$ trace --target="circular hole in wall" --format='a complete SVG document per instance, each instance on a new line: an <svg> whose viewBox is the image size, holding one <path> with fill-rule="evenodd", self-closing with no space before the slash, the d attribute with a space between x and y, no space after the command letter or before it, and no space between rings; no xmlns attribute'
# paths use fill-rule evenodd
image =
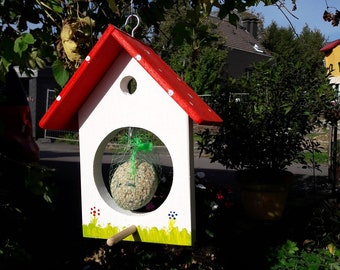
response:
<svg viewBox="0 0 340 270"><path fill-rule="evenodd" d="M102 159L102 175L107 191L116 205L123 210L129 210L138 213L145 213L153 211L160 207L167 197L171 189L173 178L173 167L170 155L165 145L156 135L149 131L141 128L131 127L126 127L112 132L105 141L107 141Z"/></svg>
<svg viewBox="0 0 340 270"><path fill-rule="evenodd" d="M134 94L137 89L137 82L134 77L130 76L125 76L121 81L120 88L121 86L122 91L129 94Z"/></svg>

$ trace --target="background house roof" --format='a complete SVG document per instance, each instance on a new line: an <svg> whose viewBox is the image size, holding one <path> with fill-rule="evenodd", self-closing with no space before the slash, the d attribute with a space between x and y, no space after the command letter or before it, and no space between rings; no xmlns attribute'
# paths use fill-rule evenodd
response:
<svg viewBox="0 0 340 270"><path fill-rule="evenodd" d="M40 127L47 129L60 130L64 129L69 130L76 130L79 128L78 119L78 111L96 85L103 77L106 71L111 65L123 49L132 57L138 61L141 65L151 76L182 108L195 123L209 125L222 123L222 120L185 82L148 46L110 24L107 29L86 58L69 81L46 113L39 122Z"/></svg>
<svg viewBox="0 0 340 270"><path fill-rule="evenodd" d="M212 16L211 18L212 22L218 26L218 30L220 34L226 38L226 43L228 48L244 51L253 54L258 54L267 57L271 57L270 53L265 50L261 45L259 41L255 38L256 30L252 32L246 30L246 27L242 26L239 24L236 26L230 23L225 19L221 19ZM257 19L248 19L244 22L249 24L249 29L254 29L257 23Z"/></svg>
<svg viewBox="0 0 340 270"><path fill-rule="evenodd" d="M228 54L226 60L225 70L229 76L236 78L240 77L249 71L254 63L262 61L266 61L272 57L270 53L265 50L257 39L258 24L258 20L256 16L250 16L250 13L247 18L242 18L242 21L235 26L225 19L220 19L214 15L210 17L211 21L216 25L218 34L225 37Z"/></svg>
<svg viewBox="0 0 340 270"><path fill-rule="evenodd" d="M340 39L336 40L327 44L319 50L322 52L326 52L333 49L334 48L339 44L340 44Z"/></svg>

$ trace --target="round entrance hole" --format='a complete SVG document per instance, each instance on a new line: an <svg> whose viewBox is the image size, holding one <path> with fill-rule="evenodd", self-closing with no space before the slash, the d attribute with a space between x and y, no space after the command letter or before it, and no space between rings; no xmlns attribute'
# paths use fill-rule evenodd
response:
<svg viewBox="0 0 340 270"><path fill-rule="evenodd" d="M120 208L124 210L129 210L138 213L145 213L153 211L161 206L166 199L171 189L173 178L173 169L171 157L165 145L156 135L149 131L141 128L131 127L126 127L112 132L106 140L108 143L106 144L102 159L102 175L107 190L115 204Z"/></svg>
<svg viewBox="0 0 340 270"><path fill-rule="evenodd" d="M132 95L137 89L137 82L135 78L131 76L125 76L121 81L120 86L122 91L124 92Z"/></svg>

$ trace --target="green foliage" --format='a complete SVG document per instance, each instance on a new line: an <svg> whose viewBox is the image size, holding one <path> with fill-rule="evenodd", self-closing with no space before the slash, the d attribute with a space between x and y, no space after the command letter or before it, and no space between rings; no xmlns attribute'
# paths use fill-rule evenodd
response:
<svg viewBox="0 0 340 270"><path fill-rule="evenodd" d="M30 45L34 44L35 41L32 35L27 33L24 34L16 39L14 43L14 48L13 48L15 53L18 53L21 58L23 52L27 50L29 46Z"/></svg>
<svg viewBox="0 0 340 270"><path fill-rule="evenodd" d="M315 164L327 164L329 160L329 156L328 152L324 151L319 151L321 152L310 153L312 152L305 152L305 160L307 164L309 164L315 162Z"/></svg>
<svg viewBox="0 0 340 270"><path fill-rule="evenodd" d="M227 52L224 39L216 33L216 26L210 21L209 17L202 17L199 8L193 8L188 5L186 6L178 7L167 10L165 14L165 21L160 24L160 33L154 35L152 41L152 45L161 56L183 80L195 90L199 94L208 94L218 90L222 80L226 60Z"/></svg>
<svg viewBox="0 0 340 270"><path fill-rule="evenodd" d="M290 269L303 270L308 269L312 270L325 269L334 269L332 270L340 269L340 261L339 254L332 254L329 249L318 249L311 252L309 251L299 249L296 243L290 240L288 240L270 255L270 260L273 264L270 268L272 270L281 270Z"/></svg>
<svg viewBox="0 0 340 270"><path fill-rule="evenodd" d="M113 24L119 27L123 25L126 19L126 15L131 14L131 1L123 0L66 1L48 0L24 1L6 0L0 2L0 80L4 79L10 65L19 65L20 70L29 74L31 68L38 69L53 63L57 59L63 63L63 67L71 76L99 38L109 23ZM134 0L132 10L138 14L142 22L136 33L136 37L147 41L151 32L161 33L160 25L166 18L165 14L170 8L180 9L182 5L190 5L194 12L188 13L187 17L192 22L198 18L204 18L211 13L212 8L217 8L220 19L230 15L230 21L235 23L239 19L234 12L236 8L240 13L248 7L263 2L268 5L276 1L243 0L231 1L205 0L180 2L173 0L156 0L152 1L142 0ZM63 70L57 68L54 73L61 88L67 79ZM192 28L182 28L179 20L174 27L180 32L184 29L183 36L190 37ZM63 33L68 33L66 40ZM70 47L73 55L70 54ZM26 40L28 36L31 40Z"/></svg>
<svg viewBox="0 0 340 270"><path fill-rule="evenodd" d="M56 140L59 141L65 141L70 144L74 145L78 145L79 141L79 136L78 132L70 132L65 134L61 137Z"/></svg>
<svg viewBox="0 0 340 270"><path fill-rule="evenodd" d="M327 246L331 243L335 248L331 248L333 253L339 248L340 242L338 237L340 233L340 209L338 204L335 199L329 199L323 201L314 209L312 218L309 221L306 227L307 235L306 233L306 238L309 239L308 250L312 250L318 248L323 248Z"/></svg>
<svg viewBox="0 0 340 270"><path fill-rule="evenodd" d="M210 94L215 91L220 87L221 78L226 57L226 50L215 48L208 46L202 46L195 52L190 45L184 44L175 52L170 54L170 65L176 73L180 75L187 84L199 94ZM195 55L196 59L192 59Z"/></svg>
<svg viewBox="0 0 340 270"><path fill-rule="evenodd" d="M295 267L296 266L296 262L292 262L292 259L293 257L297 252L299 250L296 243L289 240L287 240L277 251L277 252L275 255L276 259L280 264L281 265L276 268L277 267L272 267L273 270L276 269L282 269L282 267L287 269L291 269Z"/></svg>
<svg viewBox="0 0 340 270"><path fill-rule="evenodd" d="M331 270L340 269L340 244L339 240L340 226L340 211L338 203L335 199L325 199L316 205L305 227L304 237L301 245L294 241L288 240L283 244L271 249L267 257L271 265L271 270L280 269L333 269Z"/></svg>
<svg viewBox="0 0 340 270"><path fill-rule="evenodd" d="M256 64L248 77L237 80L230 80L226 82L226 89L215 96L216 104L215 109L224 121L218 132L214 133L209 129L201 133L200 149L210 155L212 162L218 161L228 168L238 169L243 168L266 168L283 169L295 162L305 163L305 151L316 152L319 147L318 143L308 136L320 123L319 118L327 107L327 102L333 98L334 93L325 77L325 71L322 65L322 57L319 52L322 45L319 32L312 32L307 29L301 36L284 45L271 46L275 56L269 61ZM269 36L276 40L275 36L285 36L289 30L283 29L271 33L269 28ZM242 95L248 97L242 101L234 96Z"/></svg>
<svg viewBox="0 0 340 270"><path fill-rule="evenodd" d="M63 64L60 60L56 60L52 65L52 71L55 79L58 84L61 85L61 86L66 84L70 77L70 73L65 69L64 68Z"/></svg>
<svg viewBox="0 0 340 270"><path fill-rule="evenodd" d="M28 165L27 166L27 173L25 181L25 185L28 191L32 192L32 194L40 196L48 203L52 203L52 200L55 194L55 187L52 183L47 180L50 179L53 174L54 170L40 165L34 164L30 164Z"/></svg>

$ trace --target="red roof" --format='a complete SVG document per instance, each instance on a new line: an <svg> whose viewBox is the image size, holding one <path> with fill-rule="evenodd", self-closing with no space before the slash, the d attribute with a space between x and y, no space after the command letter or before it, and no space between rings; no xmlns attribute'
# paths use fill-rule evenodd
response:
<svg viewBox="0 0 340 270"><path fill-rule="evenodd" d="M332 42L329 43L319 50L322 52L326 52L333 49L334 48L339 44L340 44L340 39L336 40Z"/></svg>
<svg viewBox="0 0 340 270"><path fill-rule="evenodd" d="M60 130L75 130L79 129L78 120L78 111L91 92L102 78L107 70L119 55L122 50L125 50L129 55L137 60L141 65L164 90L168 93L173 92L170 96L178 103L194 122L207 125L220 124L222 120L182 79L148 46L110 24L106 30L77 70L69 81L65 86L56 100L52 104L46 113L39 122L40 127L45 129Z"/></svg>

